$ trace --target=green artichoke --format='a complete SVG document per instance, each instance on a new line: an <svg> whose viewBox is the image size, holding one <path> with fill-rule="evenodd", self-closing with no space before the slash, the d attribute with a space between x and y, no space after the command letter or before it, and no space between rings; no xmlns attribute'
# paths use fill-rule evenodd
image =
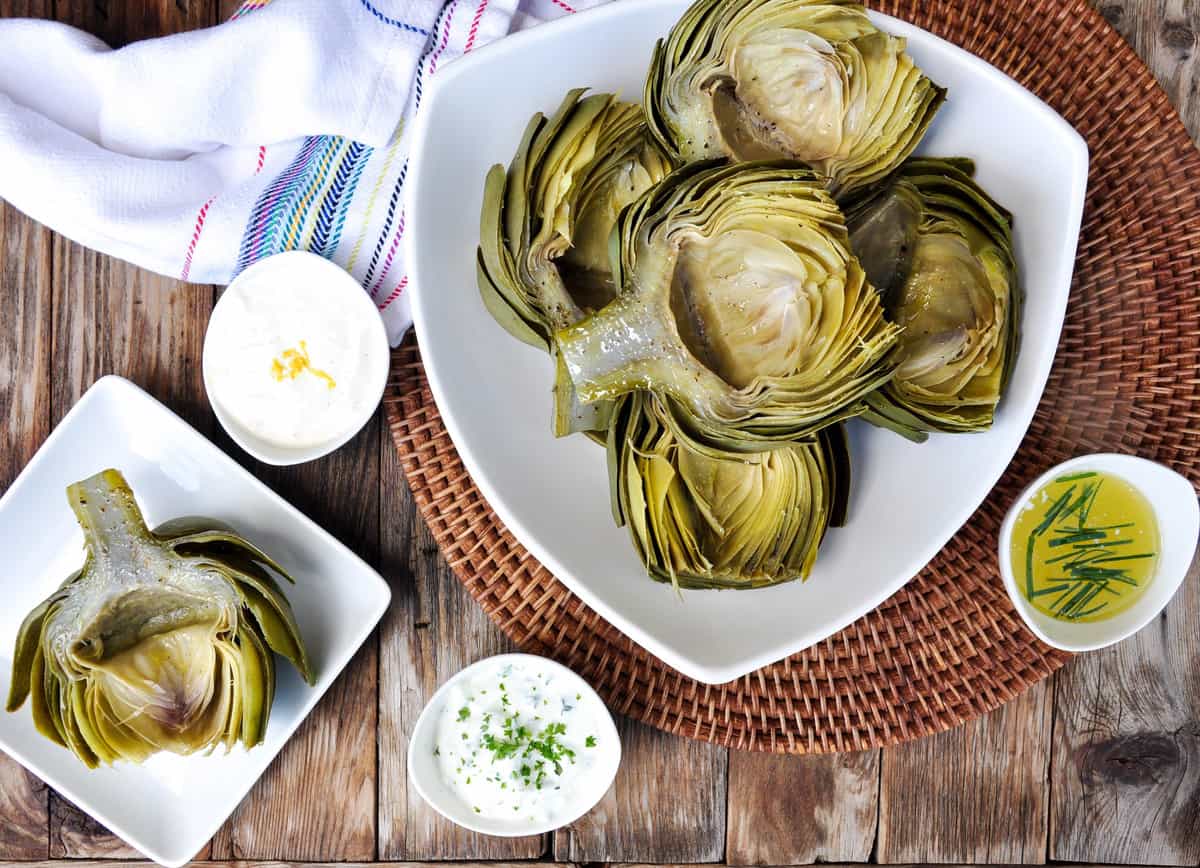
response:
<svg viewBox="0 0 1200 868"><path fill-rule="evenodd" d="M848 449L842 425L825 427L812 442L786 443L775 448L749 454L730 454L695 441L674 419L668 405L646 393L636 393L617 401L608 440L613 509L618 522L626 524L636 548L651 577L684 588L756 588L808 576L827 528L844 524L850 472Z"/></svg>
<svg viewBox="0 0 1200 868"><path fill-rule="evenodd" d="M886 321L879 299L850 250L842 215L817 175L796 163L709 164L697 163L676 171L622 213L616 232L619 296L603 309L556 333L561 372L585 403L611 399L642 388L670 399L689 435L710 446L733 451L752 451L812 434L826 426L865 411L864 398L891 378L894 366L888 360L900 329Z"/></svg>
<svg viewBox="0 0 1200 868"><path fill-rule="evenodd" d="M649 128L673 157L682 162L725 156L739 160L800 159L825 176L838 195L885 177L914 151L945 97L945 91L926 78L905 51L906 41L879 31L870 21L862 4L847 0L697 0L656 47L646 83L644 99Z"/></svg>
<svg viewBox="0 0 1200 868"><path fill-rule="evenodd" d="M973 180L970 160L912 159L881 186L846 207L852 245L873 284L881 291L889 317L904 328L897 350L899 364L895 377L872 399L867 418L919 441L928 431L967 432L989 428L1017 357L1022 296L1013 250L1011 216Z"/></svg>
<svg viewBox="0 0 1200 868"><path fill-rule="evenodd" d="M648 136L640 107L603 93L583 97L583 89L571 90L550 120L538 113L531 120L509 169L495 165L486 178L481 218L481 240L477 260L478 284L486 307L507 331L529 344L551 351L553 333L608 303L617 294L610 263L609 238L619 212L665 176L672 167L653 139ZM569 392L556 395L556 434L606 428L607 406L582 407Z"/></svg>
<svg viewBox="0 0 1200 868"><path fill-rule="evenodd" d="M159 750L185 754L241 743L249 748L262 742L275 690L274 650L289 659L311 685L314 675L288 602L269 571L288 576L271 558L228 528L210 520L176 519L151 533L122 474L110 469L67 487L68 500L84 533L87 554L84 566L26 617L17 635L8 710L17 711L29 696L35 725L44 736L69 749L89 767L122 759L139 763Z"/></svg>

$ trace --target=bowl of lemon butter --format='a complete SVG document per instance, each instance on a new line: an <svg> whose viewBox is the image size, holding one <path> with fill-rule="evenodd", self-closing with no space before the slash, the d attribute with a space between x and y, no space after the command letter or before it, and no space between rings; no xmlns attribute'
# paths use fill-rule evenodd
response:
<svg viewBox="0 0 1200 868"><path fill-rule="evenodd" d="M270 465L292 465L318 458L342 446L368 422L381 399L386 385L390 352L384 325L376 306L353 277L333 263L309 252L289 251L258 261L233 279L214 308L206 335L203 353L203 379L216 417L229 436L250 455Z"/></svg>
<svg viewBox="0 0 1200 868"><path fill-rule="evenodd" d="M1075 653L1103 648L1126 638L1151 622L1168 604L1189 572L1200 535L1200 502L1190 481L1161 464L1134 456L1108 453L1081 456L1053 467L1033 482L1013 503L998 535L1000 570L1010 599L1030 630L1048 645Z"/></svg>

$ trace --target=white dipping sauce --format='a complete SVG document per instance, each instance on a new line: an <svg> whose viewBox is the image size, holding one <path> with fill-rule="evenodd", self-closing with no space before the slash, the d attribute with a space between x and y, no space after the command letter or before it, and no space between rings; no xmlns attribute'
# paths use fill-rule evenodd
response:
<svg viewBox="0 0 1200 868"><path fill-rule="evenodd" d="M437 725L433 751L444 783L471 811L485 817L541 826L558 818L567 821L576 796L594 791L602 753L599 741L612 727L604 728L593 714L595 707L554 667L501 659L490 665L485 665L449 689Z"/></svg>
<svg viewBox="0 0 1200 868"><path fill-rule="evenodd" d="M316 447L342 438L374 408L379 398L378 371L387 353L386 341L380 341L379 315L369 300L346 299L346 287L332 283L327 268L315 268L303 258L284 257L261 262L271 268L250 268L227 289L214 310L204 347L204 369L211 400L248 433L275 446L287 448Z"/></svg>

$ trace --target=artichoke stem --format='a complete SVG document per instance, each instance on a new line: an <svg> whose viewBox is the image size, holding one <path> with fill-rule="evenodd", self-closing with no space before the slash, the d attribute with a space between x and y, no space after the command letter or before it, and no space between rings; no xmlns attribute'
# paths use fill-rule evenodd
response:
<svg viewBox="0 0 1200 868"><path fill-rule="evenodd" d="M627 290L609 305L572 327L558 331L556 338L565 371L574 385L579 400L586 403L617 397L655 384L671 393L688 394L681 381L720 381L684 349L671 311L656 294L643 292L635 287Z"/></svg>
<svg viewBox="0 0 1200 868"><path fill-rule="evenodd" d="M626 292L609 305L574 326L561 330L557 336L561 358L569 376L581 394L595 393L599 397L625 379L631 366L642 360L654 358L661 345L665 345L661 319L651 312L644 297L634 292Z"/></svg>
<svg viewBox="0 0 1200 868"><path fill-rule="evenodd" d="M68 501L84 533L87 548L98 563L112 564L116 560L128 558L132 550L149 538L149 531L131 490L118 470L108 469L67 487Z"/></svg>

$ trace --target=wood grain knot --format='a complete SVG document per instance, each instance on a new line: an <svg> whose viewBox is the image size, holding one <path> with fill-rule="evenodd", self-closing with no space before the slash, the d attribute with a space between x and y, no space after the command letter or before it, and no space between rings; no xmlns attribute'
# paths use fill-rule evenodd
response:
<svg viewBox="0 0 1200 868"><path fill-rule="evenodd" d="M1123 18L1124 12L1124 8L1118 4L1104 4L1098 8L1101 14L1109 24L1115 27L1119 26Z"/></svg>
<svg viewBox="0 0 1200 868"><path fill-rule="evenodd" d="M1189 24L1184 21L1168 21L1163 24L1162 31L1162 40L1169 49L1179 52L1185 56L1191 52L1195 42L1195 33Z"/></svg>
<svg viewBox="0 0 1200 868"><path fill-rule="evenodd" d="M1133 787L1153 787L1165 778L1172 776L1185 760L1178 742L1170 733L1140 733L1110 739L1078 748L1076 759L1081 781L1086 786L1101 786L1112 784Z"/></svg>

